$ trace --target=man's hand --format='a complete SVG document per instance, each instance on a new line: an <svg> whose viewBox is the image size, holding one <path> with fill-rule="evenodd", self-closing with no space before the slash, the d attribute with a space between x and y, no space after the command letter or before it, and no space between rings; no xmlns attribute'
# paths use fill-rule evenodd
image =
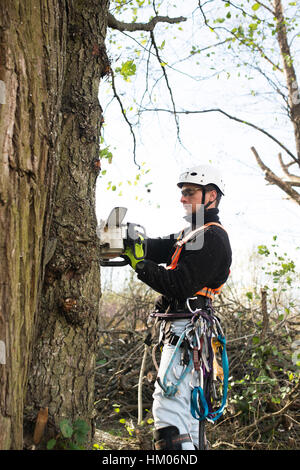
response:
<svg viewBox="0 0 300 470"><path fill-rule="evenodd" d="M127 247L123 255L128 257L132 268L136 270L136 267L137 263L143 260L145 255L144 253L143 242L143 237L141 236L140 235L141 243L135 243L134 247L136 248L133 251L132 247L127 246Z"/></svg>

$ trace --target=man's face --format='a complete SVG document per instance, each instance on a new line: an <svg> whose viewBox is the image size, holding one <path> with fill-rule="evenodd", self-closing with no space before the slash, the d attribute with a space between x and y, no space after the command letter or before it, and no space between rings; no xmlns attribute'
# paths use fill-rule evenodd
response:
<svg viewBox="0 0 300 470"><path fill-rule="evenodd" d="M182 204L187 215L194 214L200 209L202 201L202 189L196 185L190 184L184 184L181 189L181 197L180 201ZM215 190L211 191L207 191L205 195L205 199L204 204L205 204L216 199L217 194ZM214 201L209 207L211 208L215 207Z"/></svg>

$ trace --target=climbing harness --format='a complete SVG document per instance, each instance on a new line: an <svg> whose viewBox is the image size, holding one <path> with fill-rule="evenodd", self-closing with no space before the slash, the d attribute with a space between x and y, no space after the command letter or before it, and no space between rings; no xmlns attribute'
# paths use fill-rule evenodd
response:
<svg viewBox="0 0 300 470"><path fill-rule="evenodd" d="M190 232L185 236L181 238L184 232L184 231L181 232L177 239L175 252L172 257L170 265L165 268L168 270L174 270L177 266L178 261L183 248L188 242L195 241L198 235L205 231L205 230L211 226L216 226L226 231L222 225L216 222L210 222ZM223 284L215 288L210 288L205 286L193 295L201 295L208 298L212 300L214 296L220 294Z"/></svg>
<svg viewBox="0 0 300 470"><path fill-rule="evenodd" d="M229 367L226 348L226 340L218 318L214 314L212 303L214 295L219 294L222 287L221 285L216 288L203 287L185 302L187 309L181 312L173 313L167 309L163 312L156 312L151 316L161 323L159 342L153 349L152 353L153 361L158 372L157 382L166 397L170 398L175 396L179 390L179 386L190 372L191 378L190 384L191 390L191 406L190 410L193 417L199 421L199 449L206 448L204 426L205 420L213 423L222 416L227 402ZM172 270L176 269L182 250L187 242L193 241L202 232L203 232L213 224L225 230L220 224L212 222L204 225L183 236L184 232L179 235L174 253L170 264L166 269ZM156 362L155 353L157 348L167 344L174 346L166 367L160 372ZM178 337L171 329L171 322L175 320L186 318L187 322L182 333ZM181 373L177 375L178 355L180 350L180 357ZM217 392L220 388L223 394L219 398ZM192 301L195 301L196 308L192 308ZM198 298L202 298L201 302L197 304ZM218 361L220 355L222 366Z"/></svg>
<svg viewBox="0 0 300 470"><path fill-rule="evenodd" d="M157 382L167 397L173 397L177 392L180 384L189 372L192 372L191 391L191 413L194 418L200 421L207 419L208 421L215 422L222 415L226 405L228 384L229 368L226 347L226 340L218 319L213 313L212 308L205 310L197 310L191 312L193 315L180 336L171 335L166 342L175 346L168 364L162 377L157 377ZM181 350L181 364L183 367L181 374L177 376L175 371L174 362L179 350ZM217 399L216 386L222 384L222 395L221 404L218 409L214 409L214 403ZM216 357L218 352L221 352L222 366L219 365ZM176 380L172 381L169 377L172 370ZM161 334L159 344L163 344L163 339ZM165 323L163 324L161 330L164 330Z"/></svg>

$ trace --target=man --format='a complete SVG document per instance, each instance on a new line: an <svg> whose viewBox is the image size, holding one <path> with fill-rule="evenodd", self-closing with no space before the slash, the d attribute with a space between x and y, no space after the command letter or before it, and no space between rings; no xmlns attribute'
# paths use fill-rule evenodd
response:
<svg viewBox="0 0 300 470"><path fill-rule="evenodd" d="M192 371L186 374L174 396L167 396L160 380L164 374L174 351L176 342L184 330L196 310L210 307L213 295L218 292L229 276L231 261L231 249L227 233L220 223L218 206L221 198L224 194L224 184L219 171L210 166L198 166L188 170L180 176L178 186L181 190L181 201L186 213L185 219L190 223L181 233L163 238L145 240L147 247L146 257L141 261L135 258L131 249L127 248L124 254L129 257L131 265L136 271L139 279L161 294L156 304L156 311L154 315L162 319L161 326L161 336L164 342L158 375L153 396L154 438L154 445L157 450L193 450L198 445L199 423L191 414L191 391ZM171 372L170 381L174 383L183 370L182 355L178 350ZM140 257L141 251L136 255Z"/></svg>

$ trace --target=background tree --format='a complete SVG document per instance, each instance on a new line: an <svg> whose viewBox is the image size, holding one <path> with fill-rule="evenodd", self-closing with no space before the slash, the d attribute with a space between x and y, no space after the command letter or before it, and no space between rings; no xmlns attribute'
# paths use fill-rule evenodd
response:
<svg viewBox="0 0 300 470"><path fill-rule="evenodd" d="M174 116L175 128L179 143L188 148L181 138L181 117L190 115L195 125L195 118L199 126L208 113L217 113L232 121L253 129L270 140L270 144L276 144L278 151L278 161L260 156L260 150L253 144L252 151L268 182L279 187L289 198L299 204L299 128L300 98L296 70L298 60L299 26L299 13L296 2L276 0L265 3L253 0L234 2L223 0L189 2L185 6L186 22L178 27L177 35L169 41L163 28L147 33L133 34L134 29L124 26L122 30L109 36L111 51L115 50L116 58L121 65L116 67L112 80L113 90L132 133L138 124L142 126L145 113L157 113L168 112ZM205 80L210 81L227 75L228 79L240 78L241 83L249 82L243 88L238 85L229 91L225 105L222 96L224 81L219 86L216 82L215 103L223 102L222 106L209 106L209 98L201 94L201 83ZM198 98L189 104L187 93L177 93L186 87L186 82L190 83ZM151 4L148 9L152 14L167 10L165 2ZM129 12L116 7L115 12L121 18L128 17ZM119 47L122 36L126 36L126 50ZM131 75L126 75L126 66L131 63ZM138 77L139 68L145 77L145 81ZM199 108L201 98L207 105ZM134 161L136 145L136 136L134 136ZM266 120L266 109L271 116ZM160 82L165 81L165 88ZM243 96L246 90L248 97ZM122 76L126 84L121 81Z"/></svg>
<svg viewBox="0 0 300 470"><path fill-rule="evenodd" d="M229 49L235 48L235 57L241 63L240 58L245 60L243 65L255 71L254 78L256 74L261 75L271 90L276 93L274 100L280 100L279 104L288 119L288 125L292 126L294 138L293 150L289 150L290 144L285 144L265 129L232 116L227 116L253 127L267 135L278 144L279 150L278 157L283 176L279 176L265 164L254 146L252 150L258 164L265 174L265 178L269 183L277 186L288 195L291 199L300 205L300 195L297 189L300 184L299 170L300 166L300 98L295 66L297 50L297 43L299 23L299 13L296 2L285 2L281 0L274 0L266 3L253 1L248 3L226 1L222 2L224 15L218 17L210 12L206 15L204 2L199 1L199 7L206 25L221 39L225 41ZM296 169L292 174L289 169L294 164ZM257 96L254 86L253 94Z"/></svg>

